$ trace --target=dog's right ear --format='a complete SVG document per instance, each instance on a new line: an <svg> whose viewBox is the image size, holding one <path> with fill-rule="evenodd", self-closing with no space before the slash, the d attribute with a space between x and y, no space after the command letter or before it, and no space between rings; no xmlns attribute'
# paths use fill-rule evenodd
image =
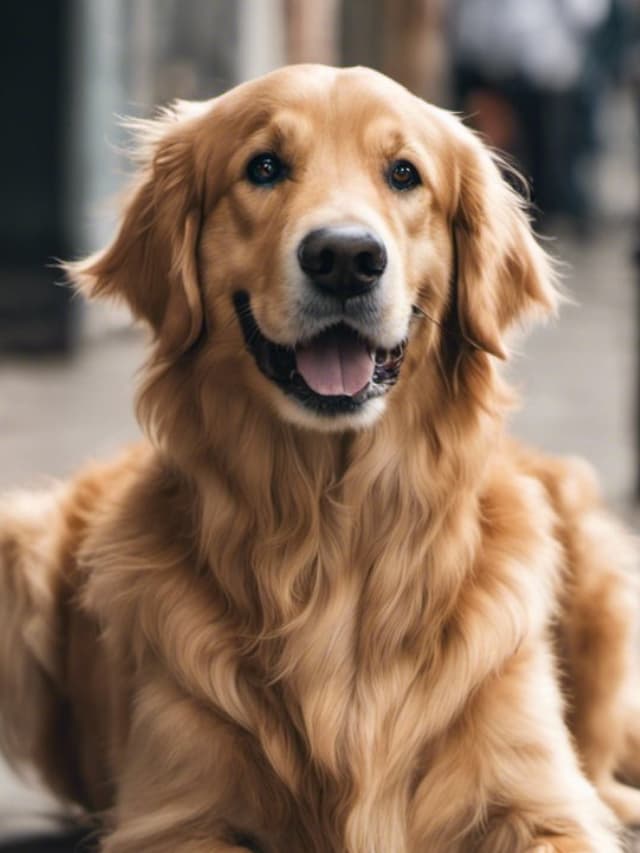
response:
<svg viewBox="0 0 640 853"><path fill-rule="evenodd" d="M141 163L140 172L132 189L115 239L106 248L83 260L65 264L64 268L71 281L89 297L105 296L124 300L137 318L145 320L151 327L162 350L168 354L184 352L192 345L201 331L203 320L201 293L198 278L197 248L201 222L202 200L199 196L199 184L194 153L194 122L183 115L190 105L178 104L155 120L135 123L140 139L138 158Z"/></svg>

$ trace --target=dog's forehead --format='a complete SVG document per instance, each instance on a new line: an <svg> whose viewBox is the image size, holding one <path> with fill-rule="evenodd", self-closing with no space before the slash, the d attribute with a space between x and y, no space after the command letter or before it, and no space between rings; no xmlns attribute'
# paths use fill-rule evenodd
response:
<svg viewBox="0 0 640 853"><path fill-rule="evenodd" d="M378 72L360 67L340 69L319 65L298 65L279 69L255 80L242 84L229 91L221 100L236 120L241 116L253 127L263 126L275 120L285 129L296 121L312 126L320 124L326 126L328 121L338 126L345 121L349 127L359 122L363 125L374 120L387 120L387 125L402 118L407 121L417 108L418 100L401 86Z"/></svg>
<svg viewBox="0 0 640 853"><path fill-rule="evenodd" d="M320 65L307 64L283 67L247 84L248 94L252 87L256 92L273 95L291 103L316 98L318 103L339 103L342 93L351 99L355 95L378 97L392 101L397 98L412 98L409 92L399 84L379 72L364 67L338 68Z"/></svg>
<svg viewBox="0 0 640 853"><path fill-rule="evenodd" d="M271 149L292 160L309 156L331 158L332 163L338 155L343 164L346 157L366 167L362 154L369 154L377 161L398 156L419 159L437 196L449 196L449 189L441 184L451 172L451 142L457 134L457 121L442 110L423 101L386 76L370 69L359 67L340 69L319 65L299 65L281 68L262 77L241 84L209 103L204 121L200 124L197 147L210 171L213 158L218 157L219 174L224 168L231 175L242 167L242 161L252 152Z"/></svg>

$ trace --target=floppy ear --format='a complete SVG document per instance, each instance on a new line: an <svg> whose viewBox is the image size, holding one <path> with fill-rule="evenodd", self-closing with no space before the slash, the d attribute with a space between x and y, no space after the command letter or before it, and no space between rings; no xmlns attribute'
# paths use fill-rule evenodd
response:
<svg viewBox="0 0 640 853"><path fill-rule="evenodd" d="M521 199L503 178L493 157L479 139L466 130L459 161L458 192L453 221L453 235L457 267L457 317L462 337L479 349L503 359L507 356L503 339L505 331L513 324L531 314L547 314L553 312L557 304L557 295L554 286L555 276L550 259L535 239Z"/></svg>
<svg viewBox="0 0 640 853"><path fill-rule="evenodd" d="M143 319L151 326L164 352L183 352L197 339L202 326L203 316L197 264L197 246L200 227L201 203L197 193L192 124L181 119L181 111L185 105L178 105L173 109L167 110L160 119L135 124L139 137L137 157L141 164L139 175L129 197L116 237L108 247L83 260L64 265L70 279L89 297L106 296L124 300L137 318Z"/></svg>

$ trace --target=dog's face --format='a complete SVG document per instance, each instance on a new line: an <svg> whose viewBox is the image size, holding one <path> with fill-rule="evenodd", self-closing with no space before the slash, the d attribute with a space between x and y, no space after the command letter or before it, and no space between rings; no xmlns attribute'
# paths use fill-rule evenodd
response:
<svg viewBox="0 0 640 853"><path fill-rule="evenodd" d="M225 188L203 231L201 243L203 277L208 291L224 314L231 302L251 358L250 370L262 374L261 388L284 417L323 429L368 423L384 408L387 393L399 377L411 327L412 310L421 287L433 293L429 309L436 311L446 297L451 245L432 174L435 157L428 152L446 143L420 114L426 107L386 79L367 71L336 72L328 69L308 68L287 71L231 94L226 110L247 110L247 99L255 98L256 109L245 115L245 123L233 135L236 141L227 166Z"/></svg>
<svg viewBox="0 0 640 853"><path fill-rule="evenodd" d="M182 106L146 127L147 162L116 239L103 253L71 268L72 275L94 291L121 294L155 329L164 358L180 359L197 344L200 358L207 362L212 381L229 382L267 404L279 417L321 430L368 426L392 403L390 389L435 362L445 333L451 344L503 357L502 333L514 319L531 307L551 308L553 297L545 256L534 241L518 202L479 141L452 116L424 103L380 74L363 69L336 70L318 66L300 66L280 70L204 104Z"/></svg>

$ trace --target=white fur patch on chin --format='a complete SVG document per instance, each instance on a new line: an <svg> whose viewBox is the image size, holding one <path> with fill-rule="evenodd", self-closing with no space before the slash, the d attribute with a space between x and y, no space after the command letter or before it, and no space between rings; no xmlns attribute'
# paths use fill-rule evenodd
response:
<svg viewBox="0 0 640 853"><path fill-rule="evenodd" d="M362 430L370 427L380 418L386 408L386 399L382 397L371 399L364 404L358 413L338 414L330 416L317 414L295 401L285 396L277 402L277 412L287 421L303 428L321 432L341 432L349 430Z"/></svg>

